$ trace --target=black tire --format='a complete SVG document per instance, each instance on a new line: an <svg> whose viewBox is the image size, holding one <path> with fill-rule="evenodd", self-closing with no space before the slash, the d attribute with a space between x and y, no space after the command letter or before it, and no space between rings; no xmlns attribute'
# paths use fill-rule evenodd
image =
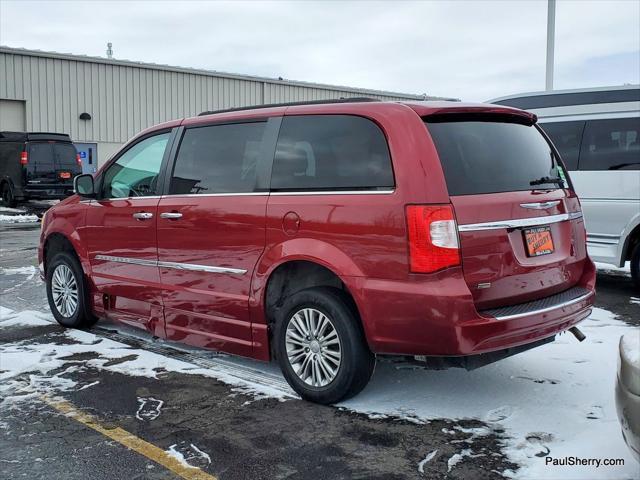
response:
<svg viewBox="0 0 640 480"><path fill-rule="evenodd" d="M635 246L635 247L632 253L631 260L631 274L637 290L640 291L640 241Z"/></svg>
<svg viewBox="0 0 640 480"><path fill-rule="evenodd" d="M58 323L65 327L72 328L88 328L95 324L98 319L92 312L89 299L89 294L82 268L79 262L75 256L68 252L57 252L48 263L46 274L46 288L47 296L50 308L54 317ZM77 287L77 305L73 314L66 316L62 314L54 302L52 290L52 279L57 268L62 265L68 267L72 274Z"/></svg>
<svg viewBox="0 0 640 480"><path fill-rule="evenodd" d="M1 197L2 197L0 201L0 205L12 208L16 206L17 204L14 196L12 187L8 182L4 182L1 187L0 192Z"/></svg>
<svg viewBox="0 0 640 480"><path fill-rule="evenodd" d="M369 382L375 367L375 356L369 349L363 334L358 315L349 298L340 290L327 287L316 287L300 291L287 298L276 315L275 344L276 355L284 376L291 387L304 399L321 404L331 404L351 397L359 393ZM332 381L324 386L312 386L304 382L294 370L287 355L286 338L287 327L292 317L303 308L312 308L320 312L328 318L333 326L340 341L341 358L339 367Z"/></svg>

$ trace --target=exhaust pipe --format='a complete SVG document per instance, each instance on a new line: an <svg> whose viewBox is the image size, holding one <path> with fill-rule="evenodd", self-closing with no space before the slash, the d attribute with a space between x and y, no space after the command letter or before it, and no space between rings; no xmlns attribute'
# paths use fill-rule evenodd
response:
<svg viewBox="0 0 640 480"><path fill-rule="evenodd" d="M578 328L574 326L568 330L574 335L579 342L585 341L586 337Z"/></svg>

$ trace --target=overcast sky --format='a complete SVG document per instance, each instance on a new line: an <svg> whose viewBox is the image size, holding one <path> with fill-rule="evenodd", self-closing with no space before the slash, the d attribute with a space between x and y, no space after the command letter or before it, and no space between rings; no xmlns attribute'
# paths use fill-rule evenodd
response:
<svg viewBox="0 0 640 480"><path fill-rule="evenodd" d="M0 45L105 57L106 43L112 41L115 58L367 88L456 97L464 100L481 101L507 94L544 89L547 1L508 1L320 2L206 2L151 1L135 2L41 2L0 0ZM640 83L640 0L558 0L556 20L556 89Z"/></svg>

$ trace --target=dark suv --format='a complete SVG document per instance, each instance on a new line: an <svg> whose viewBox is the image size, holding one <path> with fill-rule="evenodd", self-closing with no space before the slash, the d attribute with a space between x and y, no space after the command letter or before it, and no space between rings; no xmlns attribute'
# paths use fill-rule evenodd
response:
<svg viewBox="0 0 640 480"><path fill-rule="evenodd" d="M87 327L102 316L142 328L160 337L264 360L276 357L288 382L302 397L327 404L356 394L366 385L374 369L376 354L408 355L470 368L549 341L589 315L594 295L595 269L586 252L584 225L579 201L554 147L537 126L535 116L513 108L450 102L346 102L277 106L211 114L169 122L145 130L123 147L94 177L85 174L76 178L77 194L49 210L43 221L39 258L53 315L65 327Z"/></svg>
<svg viewBox="0 0 640 480"><path fill-rule="evenodd" d="M0 132L0 193L3 205L13 207L19 201L34 199L62 199L71 194L73 189L73 178L82 172L80 160L76 150L67 134L47 133Z"/></svg>

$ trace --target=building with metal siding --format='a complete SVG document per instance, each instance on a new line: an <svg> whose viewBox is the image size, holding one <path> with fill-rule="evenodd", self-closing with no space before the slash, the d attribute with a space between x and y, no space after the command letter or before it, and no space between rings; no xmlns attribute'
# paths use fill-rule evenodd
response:
<svg viewBox="0 0 640 480"><path fill-rule="evenodd" d="M0 130L46 131L68 133L75 142L97 148L97 162L92 163L93 168L104 161L126 141L144 128L171 119L193 116L203 111L260 104L329 99L343 97L364 96L387 100L420 100L436 98L424 96L233 74L113 59L0 47ZM92 117L87 120L79 119L84 112Z"/></svg>

